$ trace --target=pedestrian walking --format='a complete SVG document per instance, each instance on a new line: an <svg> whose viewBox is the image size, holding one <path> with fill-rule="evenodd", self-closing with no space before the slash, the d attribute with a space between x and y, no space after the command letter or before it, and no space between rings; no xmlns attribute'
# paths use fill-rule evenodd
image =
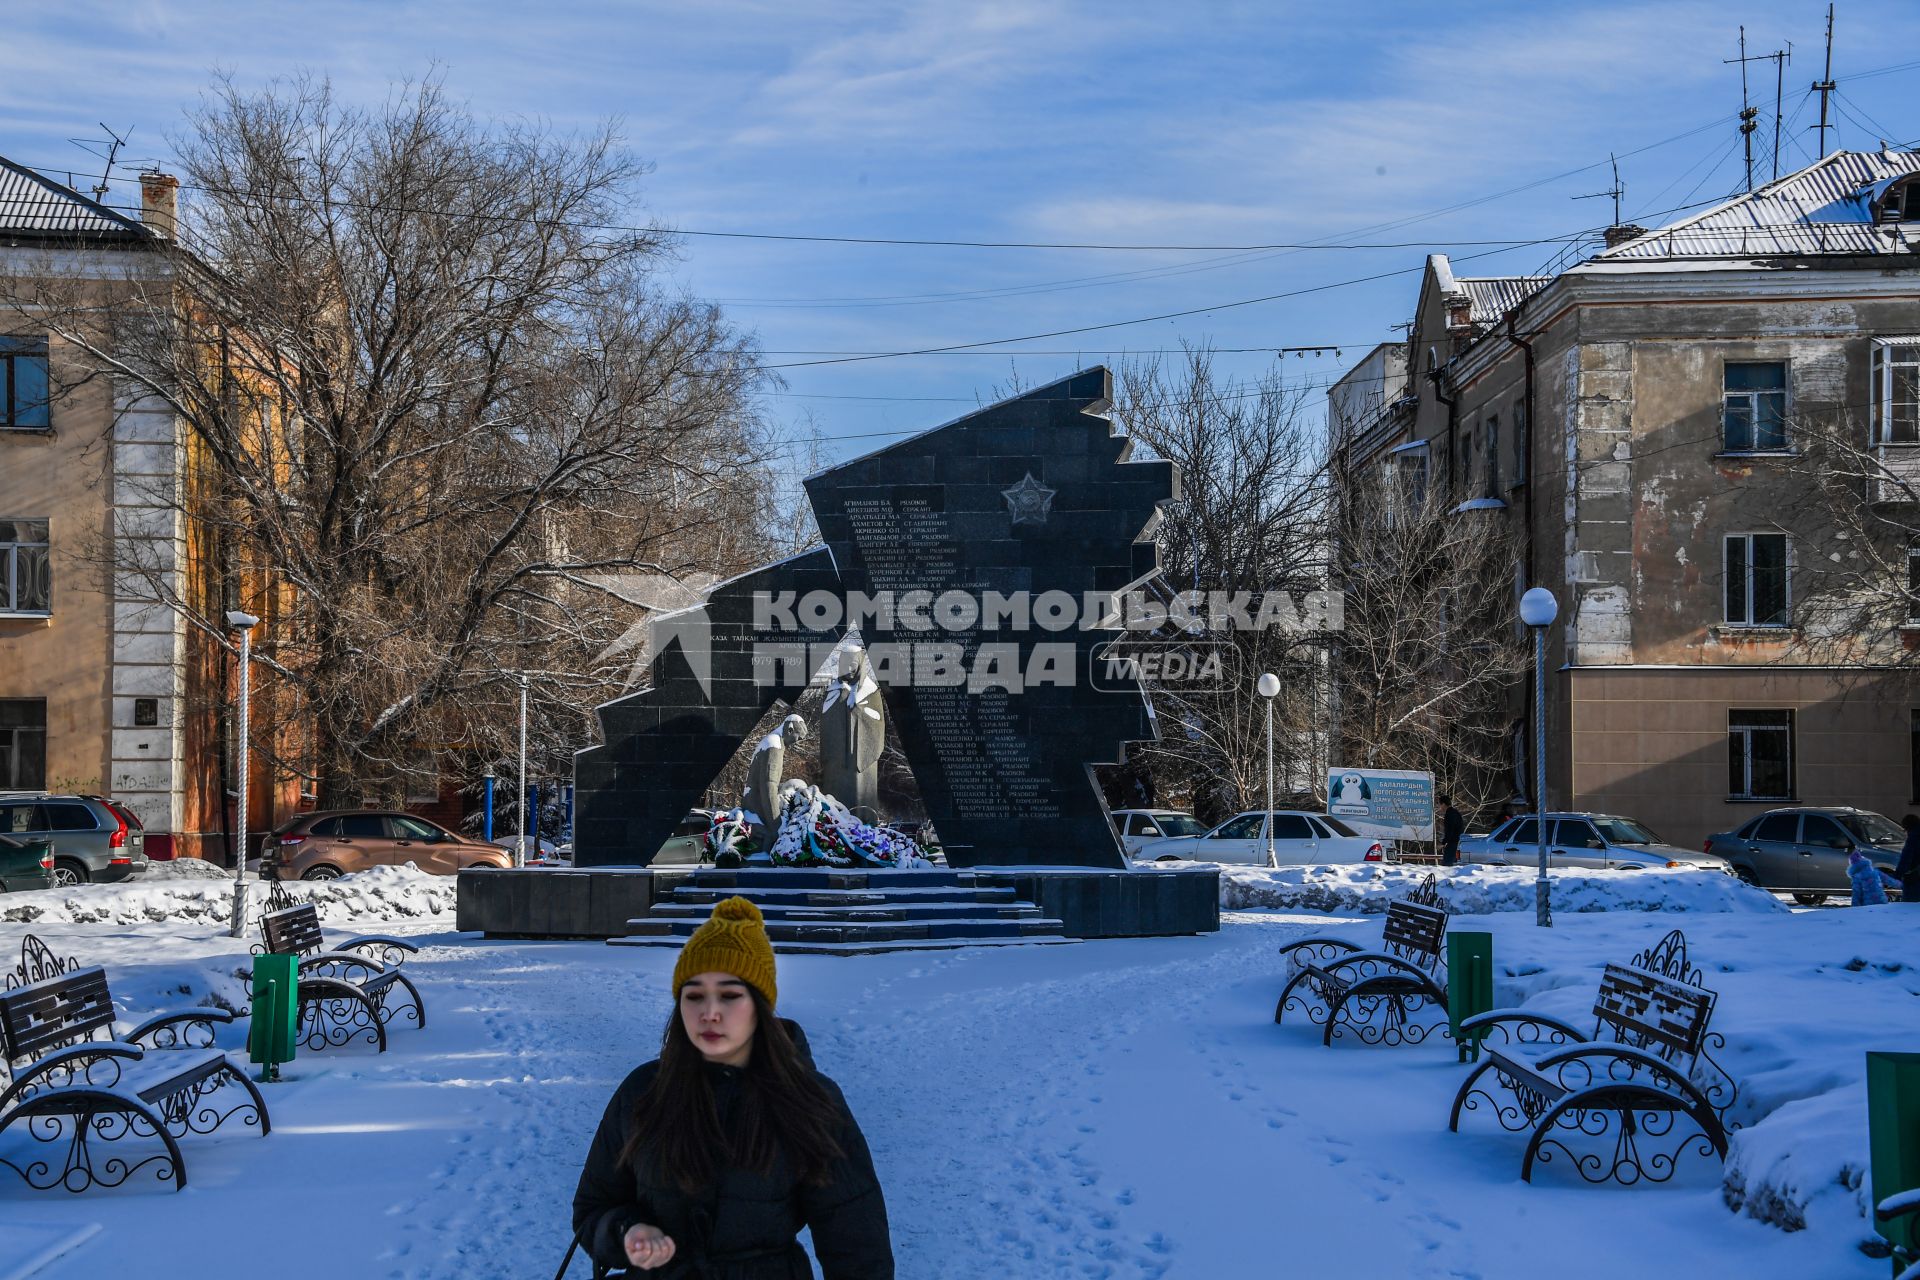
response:
<svg viewBox="0 0 1920 1280"><path fill-rule="evenodd" d="M894 1265L884 1201L867 1145L837 1085L814 1069L804 1034L796 1023L774 1016L777 991L774 954L760 913L745 897L724 900L683 947L672 978L676 1004L663 1033L660 1056L633 1071L613 1095L591 1144L573 1202L575 1237L598 1264L673 1280L799 1280L815 1276L796 1235L806 1227L827 1280L892 1280Z"/></svg>
<svg viewBox="0 0 1920 1280"><path fill-rule="evenodd" d="M1848 855L1848 872L1851 885L1851 905L1856 907L1884 904L1888 902L1886 887L1897 886L1899 882L1882 871L1855 848Z"/></svg>
<svg viewBox="0 0 1920 1280"><path fill-rule="evenodd" d="M1441 836L1441 864L1449 866L1457 865L1459 858L1459 842L1465 830L1465 820L1458 810L1453 806L1450 795L1443 794L1438 797L1438 820Z"/></svg>
<svg viewBox="0 0 1920 1280"><path fill-rule="evenodd" d="M1902 820L1906 835L1902 850L1893 874L1900 881L1902 901L1906 903L1920 903L1920 817L1908 812Z"/></svg>

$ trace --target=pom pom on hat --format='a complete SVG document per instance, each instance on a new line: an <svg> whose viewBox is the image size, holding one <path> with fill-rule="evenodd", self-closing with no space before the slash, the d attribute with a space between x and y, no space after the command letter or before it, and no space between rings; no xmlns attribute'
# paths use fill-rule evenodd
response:
<svg viewBox="0 0 1920 1280"><path fill-rule="evenodd" d="M682 985L692 977L705 972L724 972L736 976L760 992L772 1007L778 1002L774 954L759 908L745 897L734 896L717 904L708 920L687 939L676 964L672 982L676 997Z"/></svg>

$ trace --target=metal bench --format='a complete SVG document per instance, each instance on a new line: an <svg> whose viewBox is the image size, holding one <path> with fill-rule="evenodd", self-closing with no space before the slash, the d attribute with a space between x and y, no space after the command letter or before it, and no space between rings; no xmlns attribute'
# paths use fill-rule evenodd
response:
<svg viewBox="0 0 1920 1280"><path fill-rule="evenodd" d="M400 969L405 957L419 949L404 940L382 936L358 937L329 950L324 943L316 909L309 903L267 911L260 919L266 953L298 956L299 1044L312 1050L343 1046L364 1035L383 1053L387 1047L387 1025L399 1018L424 1029L426 1018L420 992ZM400 1000L393 997L396 987L405 994Z"/></svg>
<svg viewBox="0 0 1920 1280"><path fill-rule="evenodd" d="M1460 1033L1500 1033L1504 1045L1484 1044L1485 1058L1467 1075L1454 1100L1448 1126L1457 1132L1461 1114L1487 1105L1505 1130L1532 1132L1522 1163L1522 1179L1530 1181L1533 1168L1562 1156L1589 1183L1665 1182L1673 1177L1687 1152L1727 1156L1726 1112L1737 1096L1737 1085L1713 1059L1709 1048L1724 1048L1724 1038L1708 1030L1717 994L1701 985L1701 972L1688 964L1686 937L1677 929L1628 965L1607 964L1592 1011L1596 1023L1591 1035L1558 1018L1522 1010L1497 1010L1463 1021ZM1697 1127L1668 1149L1644 1151L1674 1135L1683 1116ZM1498 1096L1481 1083L1490 1074L1502 1093ZM1570 1141L1584 1148L1612 1146L1610 1151L1576 1151Z"/></svg>
<svg viewBox="0 0 1920 1280"><path fill-rule="evenodd" d="M1447 1021L1427 1022L1409 1017L1429 1004L1445 1011L1446 996L1443 967L1444 938L1449 914L1438 893L1436 877L1429 875L1407 898L1389 903L1383 933L1383 950L1369 951L1343 939L1318 937L1287 944L1279 950L1294 969L1276 1004L1274 1021L1279 1024L1289 1009L1303 1009L1310 1021L1323 1027L1323 1045L1349 1031L1366 1044L1418 1043L1437 1030L1450 1034Z"/></svg>
<svg viewBox="0 0 1920 1280"><path fill-rule="evenodd" d="M1886 1197L1875 1208L1876 1221L1884 1223L1907 1218L1920 1218L1920 1187ZM1920 1280L1920 1251L1897 1245L1892 1250L1894 1265L1900 1268L1894 1280Z"/></svg>
<svg viewBox="0 0 1920 1280"><path fill-rule="evenodd" d="M187 1176L178 1140L190 1133L207 1134L236 1116L266 1135L271 1123L262 1096L240 1066L213 1045L215 1025L233 1021L233 1014L214 1008L186 1008L147 1019L118 1039L113 1036L114 1010L104 970L55 959L41 941L29 935L23 944L22 959L0 995L0 1052L10 1082L0 1097L0 1134L17 1124L36 1142L66 1149L63 1156L15 1161L0 1154L0 1162L37 1191L61 1187L76 1194L93 1186L116 1187L150 1167L155 1180L183 1188ZM140 1160L113 1153L97 1156L97 1147L125 1139L156 1138L165 1149ZM215 1094L237 1082L246 1097L223 1111Z"/></svg>

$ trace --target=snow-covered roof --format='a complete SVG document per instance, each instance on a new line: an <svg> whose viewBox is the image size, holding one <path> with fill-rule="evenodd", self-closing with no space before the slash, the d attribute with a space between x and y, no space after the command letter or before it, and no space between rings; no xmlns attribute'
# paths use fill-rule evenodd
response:
<svg viewBox="0 0 1920 1280"><path fill-rule="evenodd" d="M1470 302L1470 322L1477 328L1496 325L1509 310L1551 282L1552 276L1455 278L1457 290L1466 294Z"/></svg>
<svg viewBox="0 0 1920 1280"><path fill-rule="evenodd" d="M1872 205L1892 180L1920 172L1920 151L1836 152L1810 166L1705 211L1603 251L1592 260L1595 264L1652 260L1797 255L1881 255L1910 253L1920 240L1920 225L1875 222Z"/></svg>
<svg viewBox="0 0 1920 1280"><path fill-rule="evenodd" d="M142 223L116 212L70 188L35 171L0 157L0 236L51 236L146 240L154 237Z"/></svg>

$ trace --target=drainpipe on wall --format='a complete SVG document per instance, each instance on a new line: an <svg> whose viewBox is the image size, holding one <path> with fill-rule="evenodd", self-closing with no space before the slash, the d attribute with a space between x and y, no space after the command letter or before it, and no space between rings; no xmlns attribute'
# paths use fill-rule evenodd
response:
<svg viewBox="0 0 1920 1280"><path fill-rule="evenodd" d="M1525 477L1524 518L1525 529L1524 556L1525 581L1528 587L1540 585L1534 577L1535 548L1534 501L1536 463L1535 352L1531 343L1518 334L1514 310L1509 310L1504 317L1507 338L1522 350L1524 358L1525 445L1527 472ZM1527 685L1524 723L1535 724L1534 690L1542 687L1540 671L1535 670ZM1535 666L1540 666L1543 646L1535 644ZM1539 771L1539 762L1531 762L1535 776ZM1544 804L1544 798L1539 798L1536 807ZM1537 741L1529 750L1539 749Z"/></svg>
<svg viewBox="0 0 1920 1280"><path fill-rule="evenodd" d="M1535 546L1533 474L1535 470L1536 412L1535 401L1535 353L1532 344L1518 334L1513 310L1505 315L1506 336L1524 353L1524 366L1525 444L1528 473L1525 478L1524 518L1525 522L1525 569L1528 586L1537 585L1534 578L1534 550Z"/></svg>
<svg viewBox="0 0 1920 1280"><path fill-rule="evenodd" d="M1447 407L1447 472L1448 506L1452 505L1457 499L1455 476L1457 449L1457 397L1449 397L1444 390L1444 370L1438 365L1435 347L1429 347L1427 375L1432 382L1436 398Z"/></svg>

